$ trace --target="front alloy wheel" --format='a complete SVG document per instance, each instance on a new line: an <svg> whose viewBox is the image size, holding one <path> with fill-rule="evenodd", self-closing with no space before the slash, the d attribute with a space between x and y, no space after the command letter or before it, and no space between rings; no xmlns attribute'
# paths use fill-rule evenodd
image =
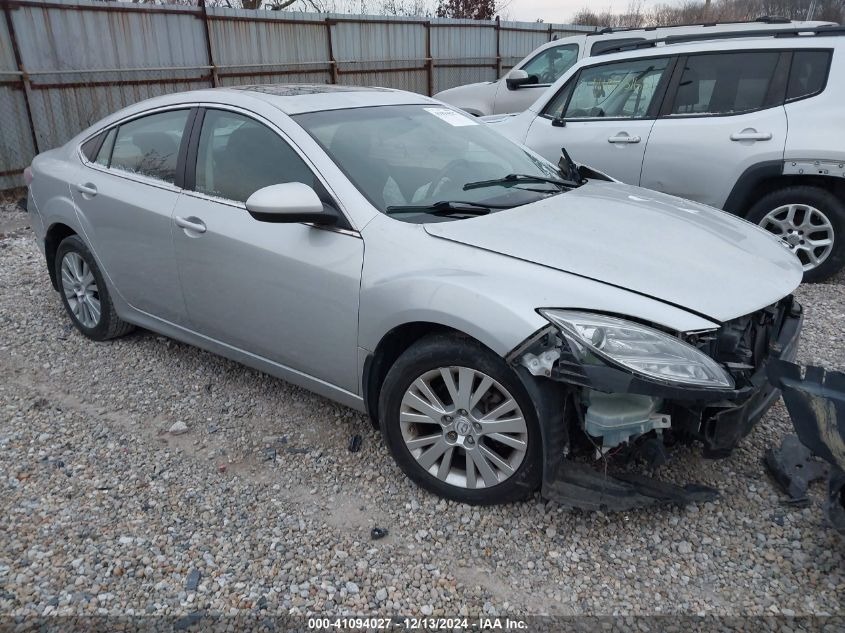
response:
<svg viewBox="0 0 845 633"><path fill-rule="evenodd" d="M426 372L415 380L405 392L400 413L401 434L406 446L419 465L431 475L450 485L473 489L496 486L513 476L525 458L527 446L527 426L521 410L512 395L489 375L470 368L453 366L434 369Z"/></svg>
<svg viewBox="0 0 845 633"><path fill-rule="evenodd" d="M379 404L379 421L386 443L398 465L417 484L443 497L471 504L489 504L516 501L529 495L540 485L542 456L537 407L523 381L532 377L522 377L500 357L477 342L464 337L439 334L422 338L400 355L388 372L381 389Z"/></svg>

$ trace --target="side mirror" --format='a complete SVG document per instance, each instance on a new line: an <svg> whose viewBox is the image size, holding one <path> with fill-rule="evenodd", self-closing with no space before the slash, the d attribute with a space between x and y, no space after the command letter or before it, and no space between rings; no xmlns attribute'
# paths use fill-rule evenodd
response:
<svg viewBox="0 0 845 633"><path fill-rule="evenodd" d="M332 225L337 223L339 218L332 210L325 207L316 192L310 186L297 182L288 182L265 187L254 192L247 200L245 204L248 211L252 217L259 221L275 223L293 223L306 222L321 225Z"/></svg>
<svg viewBox="0 0 845 633"><path fill-rule="evenodd" d="M525 85L538 84L539 82L537 75L530 75L525 71L520 69L516 69L509 72L506 77L506 83L509 90L516 90Z"/></svg>

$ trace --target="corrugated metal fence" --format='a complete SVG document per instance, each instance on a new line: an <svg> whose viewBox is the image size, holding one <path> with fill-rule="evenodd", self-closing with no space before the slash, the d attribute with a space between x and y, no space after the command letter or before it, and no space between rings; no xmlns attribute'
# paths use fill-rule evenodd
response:
<svg viewBox="0 0 845 633"><path fill-rule="evenodd" d="M21 172L36 153L57 146L103 116L136 101L165 93L204 87L277 82L298 82L379 85L429 94L460 84L495 79L537 46L555 37L591 29L569 25L280 12L171 5L163 6L81 0L0 0L3 14L0 24L0 189L21 185Z"/></svg>

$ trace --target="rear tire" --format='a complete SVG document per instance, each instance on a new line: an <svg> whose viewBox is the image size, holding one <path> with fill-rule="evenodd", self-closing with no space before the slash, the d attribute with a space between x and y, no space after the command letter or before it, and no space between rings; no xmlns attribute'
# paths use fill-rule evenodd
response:
<svg viewBox="0 0 845 633"><path fill-rule="evenodd" d="M75 327L85 336L96 341L103 341L125 335L134 330L134 326L120 319L116 313L103 277L91 252L78 236L72 235L63 240L58 247L55 258L55 273L62 302Z"/></svg>
<svg viewBox="0 0 845 633"><path fill-rule="evenodd" d="M532 494L540 485L542 465L542 442L536 407L520 378L501 358L475 341L457 336L433 335L420 340L404 352L389 370L382 387L379 402L380 427L388 447L397 463L407 476L423 488L445 498L470 504L488 505L521 500Z"/></svg>
<svg viewBox="0 0 845 633"><path fill-rule="evenodd" d="M747 214L746 219L763 227L787 242L805 267L803 281L808 282L819 282L833 275L845 266L845 203L834 194L822 188L810 186L794 186L777 190L766 195L753 205ZM831 248L819 247L811 250L810 240L821 241L826 233L832 240ZM814 218L811 225L801 225L808 216ZM812 265L811 253L820 260L817 265ZM793 210L794 224L788 220L790 211ZM822 226L823 221L827 223L827 227Z"/></svg>

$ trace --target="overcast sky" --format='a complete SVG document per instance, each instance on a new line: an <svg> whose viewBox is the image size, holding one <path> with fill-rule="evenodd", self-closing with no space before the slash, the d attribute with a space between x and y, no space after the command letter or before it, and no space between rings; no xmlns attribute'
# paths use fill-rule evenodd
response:
<svg viewBox="0 0 845 633"><path fill-rule="evenodd" d="M601 0L597 1L583 0L512 0L503 12L509 19L520 21L535 21L541 17L545 22L566 23L576 12L585 7L589 7L596 11L602 11L608 9L614 12L623 12L629 7L629 0ZM650 8L657 4L674 4L673 0L644 0L643 5L644 9Z"/></svg>

